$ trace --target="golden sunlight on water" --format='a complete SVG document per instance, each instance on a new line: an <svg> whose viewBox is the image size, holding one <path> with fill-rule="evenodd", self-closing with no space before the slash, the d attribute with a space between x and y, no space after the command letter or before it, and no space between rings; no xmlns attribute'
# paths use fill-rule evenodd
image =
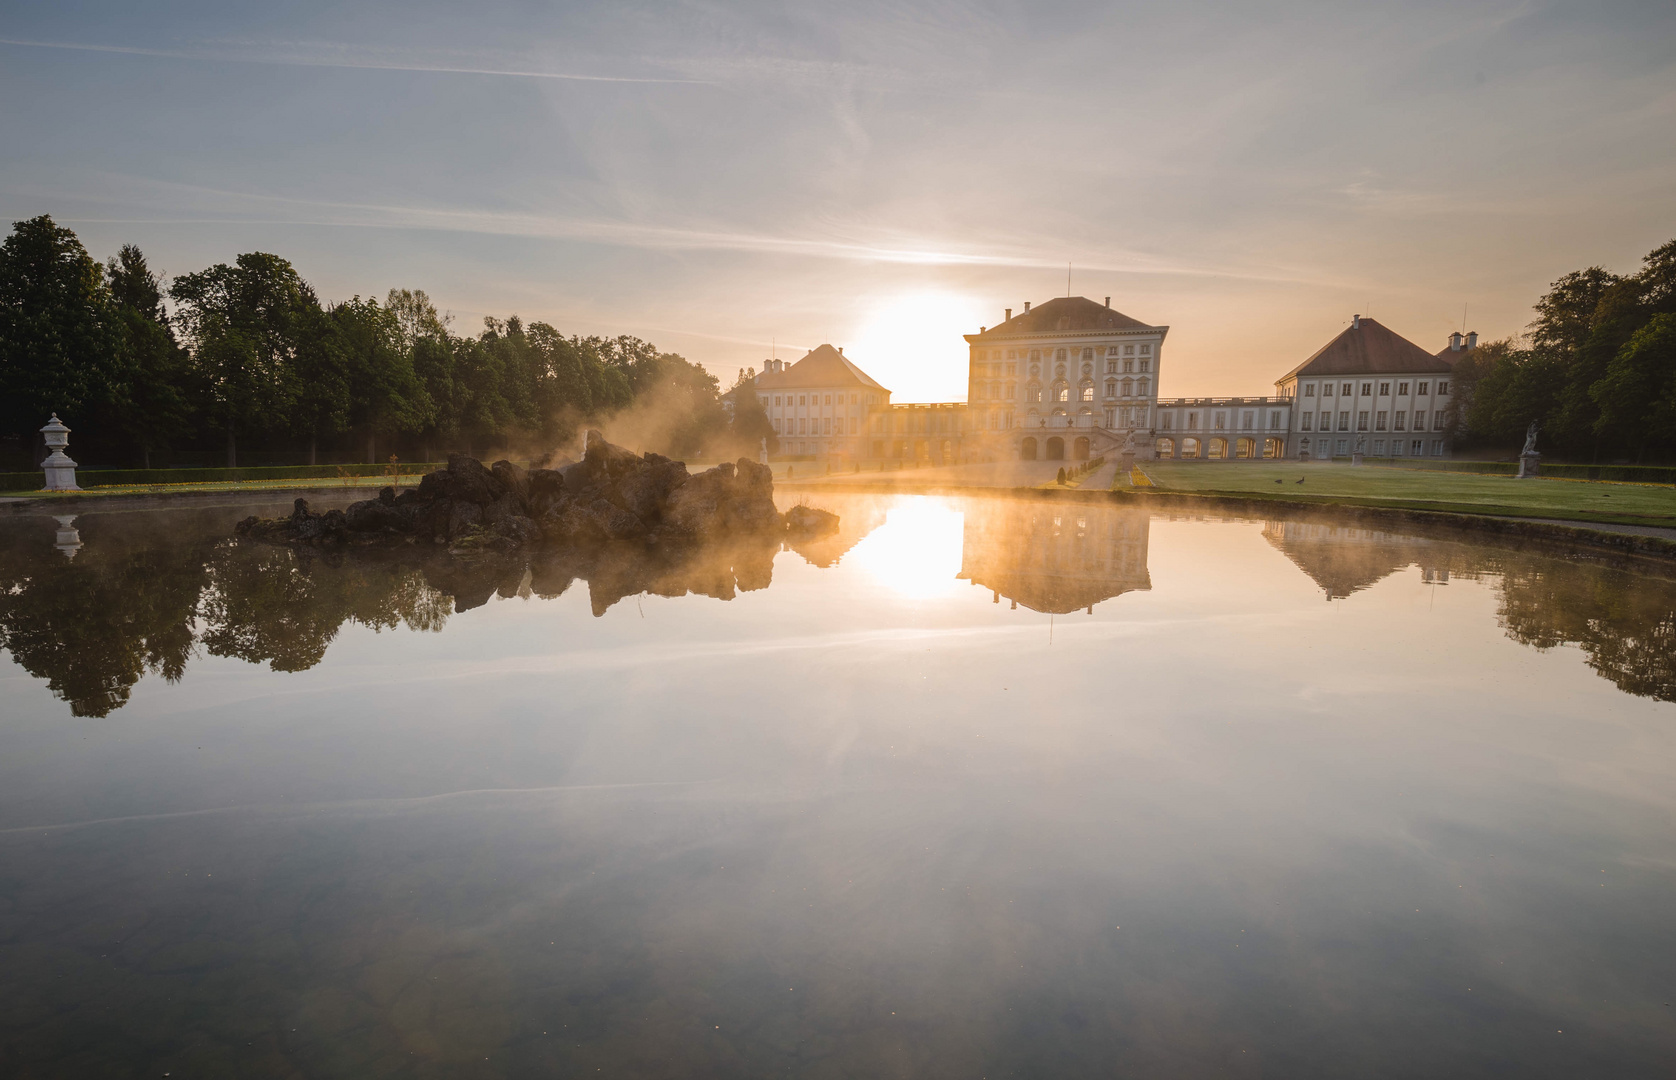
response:
<svg viewBox="0 0 1676 1080"><path fill-rule="evenodd" d="M923 598L947 596L965 587L958 579L962 561L964 515L945 500L919 496L887 511L885 523L862 540L846 558L879 582L902 597Z"/></svg>

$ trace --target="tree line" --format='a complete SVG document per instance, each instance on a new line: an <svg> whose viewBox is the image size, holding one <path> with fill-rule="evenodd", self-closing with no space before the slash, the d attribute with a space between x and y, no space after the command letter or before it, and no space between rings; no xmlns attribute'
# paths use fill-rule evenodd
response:
<svg viewBox="0 0 1676 1080"><path fill-rule="evenodd" d="M574 440L581 425L617 417L648 441L640 447L680 456L753 452L769 427L754 394L731 395L746 406L733 415L716 379L701 367L634 337L567 336L547 323L488 317L477 335L459 335L421 290L393 289L384 297L324 303L287 259L257 251L165 282L133 244L101 264L88 253L74 232L43 216L16 223L0 249L0 433L18 458L33 445L28 469L42 456L37 430L54 411L75 430L71 451L83 464L151 466L165 451L223 449L228 466L237 465L240 448L289 453L314 465L322 453L376 462L389 455L435 461L448 451L542 454Z"/></svg>
<svg viewBox="0 0 1676 1080"><path fill-rule="evenodd" d="M1456 363L1453 379L1462 411L1455 419L1458 445L1503 448L1521 445L1530 422L1540 424L1540 448L1586 461L1669 460L1676 452L1676 243L1675 239L1647 254L1638 273L1620 276L1597 266L1566 274L1536 303L1536 318L1523 336L1482 344Z"/></svg>

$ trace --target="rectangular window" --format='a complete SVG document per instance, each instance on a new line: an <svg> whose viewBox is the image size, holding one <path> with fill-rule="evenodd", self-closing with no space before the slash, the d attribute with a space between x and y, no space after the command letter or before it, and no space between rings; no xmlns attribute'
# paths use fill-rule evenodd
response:
<svg viewBox="0 0 1676 1080"><path fill-rule="evenodd" d="M1350 411L1340 411L1338 421L1338 431L1349 431L1350 415Z"/></svg>
<svg viewBox="0 0 1676 1080"><path fill-rule="evenodd" d="M1309 384L1305 386L1304 397L1310 397L1315 396L1315 388L1314 384Z"/></svg>
<svg viewBox="0 0 1676 1080"><path fill-rule="evenodd" d="M828 394L825 397L824 404L829 406L833 404L832 395Z"/></svg>
<svg viewBox="0 0 1676 1080"><path fill-rule="evenodd" d="M1252 430L1254 422L1254 413L1248 410L1243 413L1242 424L1242 430Z"/></svg>
<svg viewBox="0 0 1676 1080"><path fill-rule="evenodd" d="M1440 431L1444 429L1445 425L1445 416L1443 410L1435 410L1433 414L1433 430Z"/></svg>
<svg viewBox="0 0 1676 1080"><path fill-rule="evenodd" d="M1140 354L1143 356L1147 356L1151 355L1152 347L1150 344L1142 344L1140 348Z"/></svg>
<svg viewBox="0 0 1676 1080"><path fill-rule="evenodd" d="M1328 397L1333 396L1334 387L1332 383L1323 384L1322 391L1322 397Z"/></svg>
<svg viewBox="0 0 1676 1080"><path fill-rule="evenodd" d="M1416 383L1416 396L1426 396L1428 393L1428 382L1424 381Z"/></svg>
<svg viewBox="0 0 1676 1080"><path fill-rule="evenodd" d="M774 402L775 406L779 406L783 403L780 395L775 395Z"/></svg>
<svg viewBox="0 0 1676 1080"><path fill-rule="evenodd" d="M1276 430L1282 427L1281 418L1282 415L1280 411L1271 411L1269 422L1269 426L1270 430Z"/></svg>
<svg viewBox="0 0 1676 1080"><path fill-rule="evenodd" d="M1187 414L1188 420L1188 430L1196 430L1198 426L1198 414L1195 412L1190 412Z"/></svg>
<svg viewBox="0 0 1676 1080"><path fill-rule="evenodd" d="M1302 421L1301 430L1306 432L1312 430L1313 412L1304 412L1301 417Z"/></svg>
<svg viewBox="0 0 1676 1080"><path fill-rule="evenodd" d="M1375 440L1373 446L1373 453L1377 456L1384 456L1385 452L1385 440Z"/></svg>
<svg viewBox="0 0 1676 1080"><path fill-rule="evenodd" d="M1443 456L1444 451L1442 440L1434 440L1432 446L1433 456Z"/></svg>
<svg viewBox="0 0 1676 1080"><path fill-rule="evenodd" d="M1406 430L1406 411L1400 410L1395 412L1394 417L1394 430L1398 431L1402 431Z"/></svg>
<svg viewBox="0 0 1676 1080"><path fill-rule="evenodd" d="M829 435L832 433L832 419L829 417L823 420L823 433Z"/></svg>
<svg viewBox="0 0 1676 1080"><path fill-rule="evenodd" d="M1219 411L1214 414L1214 430L1224 430L1226 425L1226 413Z"/></svg>
<svg viewBox="0 0 1676 1080"><path fill-rule="evenodd" d="M1173 427L1173 418L1174 414L1170 412L1166 412L1161 415L1162 422L1161 426L1163 430L1171 430Z"/></svg>
<svg viewBox="0 0 1676 1080"><path fill-rule="evenodd" d="M806 395L800 395L798 401L798 405L807 405L807 399Z"/></svg>
<svg viewBox="0 0 1676 1080"><path fill-rule="evenodd" d="M807 419L802 419L799 422L798 434L807 434Z"/></svg>
<svg viewBox="0 0 1676 1080"><path fill-rule="evenodd" d="M1386 396L1390 394L1390 382L1381 382L1379 392L1380 396Z"/></svg>
<svg viewBox="0 0 1676 1080"><path fill-rule="evenodd" d="M1368 431L1369 412L1364 410L1358 412L1357 427L1357 431Z"/></svg>
<svg viewBox="0 0 1676 1080"><path fill-rule="evenodd" d="M1409 392L1409 383L1405 381L1399 383L1397 392L1399 396L1406 396Z"/></svg>
<svg viewBox="0 0 1676 1080"><path fill-rule="evenodd" d="M1336 453L1339 455L1343 455L1347 453L1348 449L1348 441L1344 439L1338 439L1336 446Z"/></svg>
<svg viewBox="0 0 1676 1080"><path fill-rule="evenodd" d="M1141 359L1139 368L1140 372L1145 373L1150 372L1150 360L1146 359Z"/></svg>
<svg viewBox="0 0 1676 1080"><path fill-rule="evenodd" d="M1133 360L1126 360L1124 363L1124 373L1133 373L1134 369L1134 365Z"/></svg>
<svg viewBox="0 0 1676 1080"><path fill-rule="evenodd" d="M1424 450L1423 440L1412 440L1410 450L1412 456L1423 456Z"/></svg>
<svg viewBox="0 0 1676 1080"><path fill-rule="evenodd" d="M1403 444L1401 440L1392 440L1391 450L1393 455L1399 457L1403 455Z"/></svg>
<svg viewBox="0 0 1676 1080"><path fill-rule="evenodd" d="M1383 431L1387 429L1387 411L1377 411L1375 418L1375 430L1379 431Z"/></svg>
<svg viewBox="0 0 1676 1080"><path fill-rule="evenodd" d="M1340 388L1340 396L1352 396L1353 392L1353 384L1345 381Z"/></svg>
<svg viewBox="0 0 1676 1080"><path fill-rule="evenodd" d="M1361 392L1363 396L1372 396L1372 390L1373 384L1370 382L1363 382Z"/></svg>
<svg viewBox="0 0 1676 1080"><path fill-rule="evenodd" d="M1135 347L1132 345L1126 345L1124 348L1125 355L1133 356L1135 352Z"/></svg>
<svg viewBox="0 0 1676 1080"><path fill-rule="evenodd" d="M1436 391L1439 396L1447 395L1449 392L1449 383L1446 381L1439 381L1437 384Z"/></svg>
<svg viewBox="0 0 1676 1080"><path fill-rule="evenodd" d="M771 428L777 435L781 430L779 419L771 420Z"/></svg>
<svg viewBox="0 0 1676 1080"><path fill-rule="evenodd" d="M1426 428L1426 415L1425 411L1419 410L1414 411L1413 431L1424 431Z"/></svg>
<svg viewBox="0 0 1676 1080"><path fill-rule="evenodd" d="M1114 374L1118 372L1118 363L1114 360L1109 360L1106 365L1106 373L1110 374Z"/></svg>
<svg viewBox="0 0 1676 1080"><path fill-rule="evenodd" d="M1116 426L1116 410L1109 408L1105 410L1105 426L1109 428Z"/></svg>

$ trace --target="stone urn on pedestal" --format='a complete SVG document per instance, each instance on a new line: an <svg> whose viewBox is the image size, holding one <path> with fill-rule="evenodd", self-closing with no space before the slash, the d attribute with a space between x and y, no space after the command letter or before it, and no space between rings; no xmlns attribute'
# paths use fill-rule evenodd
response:
<svg viewBox="0 0 1676 1080"><path fill-rule="evenodd" d="M45 479L44 491L80 491L75 475L77 464L64 453L70 429L53 413L48 424L39 429L50 452L48 456L42 463Z"/></svg>

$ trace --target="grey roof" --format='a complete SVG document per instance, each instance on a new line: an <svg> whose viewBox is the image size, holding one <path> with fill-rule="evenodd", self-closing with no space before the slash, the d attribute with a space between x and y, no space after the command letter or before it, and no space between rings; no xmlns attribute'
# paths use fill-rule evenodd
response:
<svg viewBox="0 0 1676 1080"><path fill-rule="evenodd" d="M1453 369L1450 363L1430 353L1371 318L1361 317L1358 325L1350 326L1277 381L1298 377L1389 374L1417 374L1448 373Z"/></svg>
<svg viewBox="0 0 1676 1080"><path fill-rule="evenodd" d="M969 343L1055 332L1130 330L1165 330L1169 328L1151 326L1116 310L1083 297L1063 297L1050 300L979 334L965 336Z"/></svg>
<svg viewBox="0 0 1676 1080"><path fill-rule="evenodd" d="M761 389L850 386L857 385L887 393L891 393L842 355L839 351L829 344L819 346L782 372L766 372L757 376L756 386Z"/></svg>

